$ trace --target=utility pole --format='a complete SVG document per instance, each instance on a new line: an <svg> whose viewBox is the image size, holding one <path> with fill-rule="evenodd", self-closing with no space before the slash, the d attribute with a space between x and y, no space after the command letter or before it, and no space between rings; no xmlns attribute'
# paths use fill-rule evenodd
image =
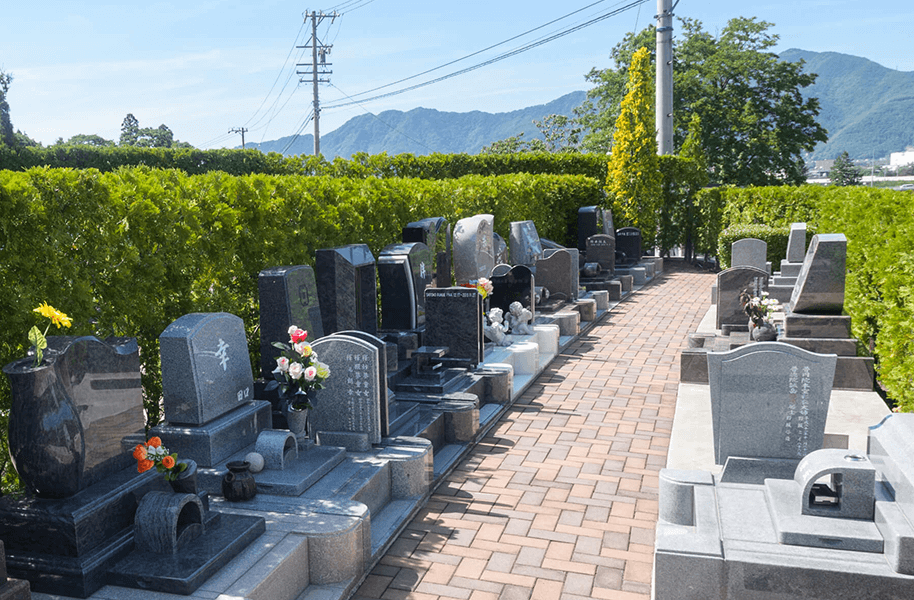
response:
<svg viewBox="0 0 914 600"><path fill-rule="evenodd" d="M332 74L327 68L332 64L325 61L333 46L324 44L317 38L317 27L325 18L331 18L331 23L339 16L336 12L330 13L310 11L303 14L306 20L310 18L312 34L308 45L298 47L312 50L312 60L309 71L297 71L298 75L311 75L313 87L314 152L315 157L320 154L319 116L320 112L318 83L329 83L329 79L321 79L321 76ZM307 64L301 63L296 66L308 68ZM301 83L305 83L306 79L300 79Z"/></svg>
<svg viewBox="0 0 914 600"><path fill-rule="evenodd" d="M242 148L245 149L245 139L244 134L249 130L241 126L241 128L233 128L228 131L228 133L239 133L241 134L242 142Z"/></svg>
<svg viewBox="0 0 914 600"><path fill-rule="evenodd" d="M672 0L657 0L656 49L656 81L655 118L657 129L657 137L658 155L673 154L673 103L672 28L673 7Z"/></svg>

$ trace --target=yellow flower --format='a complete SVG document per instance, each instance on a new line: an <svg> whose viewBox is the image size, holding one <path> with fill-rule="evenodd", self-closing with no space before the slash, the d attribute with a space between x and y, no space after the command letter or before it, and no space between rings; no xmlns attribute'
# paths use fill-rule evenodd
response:
<svg viewBox="0 0 914 600"><path fill-rule="evenodd" d="M59 328L62 326L71 327L71 319L64 313L49 305L46 302L41 305L32 311L37 312L43 316L48 318Z"/></svg>

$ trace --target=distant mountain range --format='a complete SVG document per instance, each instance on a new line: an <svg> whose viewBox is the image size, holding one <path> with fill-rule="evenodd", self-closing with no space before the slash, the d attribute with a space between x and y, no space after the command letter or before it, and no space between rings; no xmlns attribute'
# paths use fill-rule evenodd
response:
<svg viewBox="0 0 914 600"><path fill-rule="evenodd" d="M818 144L812 155L812 159L833 159L846 150L853 159L880 158L914 144L914 72L895 71L863 58L832 52L815 52L790 48L779 55L782 60L794 62L804 59L806 71L819 74L816 83L803 91L804 97L818 97L820 104L819 122L829 131L829 142ZM407 152L421 156L432 152L477 154L486 145L524 132L524 139L542 137L532 122L550 114L569 115L586 99L585 91L575 91L548 103L505 113L470 112L460 113L418 108L408 111L386 111L376 115L367 114L352 118L339 128L321 136L321 153L329 159L339 156L346 158L357 152L397 154ZM275 151L289 155L313 153L313 136L309 134L247 145L266 152Z"/></svg>

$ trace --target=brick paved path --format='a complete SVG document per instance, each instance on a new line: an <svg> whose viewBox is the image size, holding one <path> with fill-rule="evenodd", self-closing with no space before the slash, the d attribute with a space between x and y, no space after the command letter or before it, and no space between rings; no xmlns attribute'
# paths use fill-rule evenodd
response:
<svg viewBox="0 0 914 600"><path fill-rule="evenodd" d="M679 352L708 309L713 275L684 266L668 266L666 271L619 306L552 363L463 462L445 480L356 591L354 599L411 600L581 600L595 598L643 600L649 598L657 504L657 472L665 465L679 379Z"/></svg>

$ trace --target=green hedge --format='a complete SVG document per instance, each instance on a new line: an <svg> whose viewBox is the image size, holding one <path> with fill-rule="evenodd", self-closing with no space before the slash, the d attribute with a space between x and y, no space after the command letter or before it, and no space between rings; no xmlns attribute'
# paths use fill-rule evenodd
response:
<svg viewBox="0 0 914 600"><path fill-rule="evenodd" d="M0 313L0 365L26 355L28 329L41 319L31 310L45 301L73 318L73 328L60 333L137 336L140 343L149 423L157 423L161 386L158 361L158 335L175 319L186 313L227 311L245 319L254 366L259 352L257 274L270 265L313 264L316 249L354 243L367 243L376 257L387 244L399 242L404 224L429 216L443 216L450 222L479 213L495 214L495 230L507 239L511 221L533 219L543 237L571 244L578 208L603 202L602 182L579 175L514 175L499 177L469 176L451 180L375 179L256 175L234 177L218 171L202 175L140 167L105 173L99 171L37 168L24 172L0 171ZM4 376L0 380L0 414L4 419L10 404L8 382ZM6 448L0 448L0 461L7 458ZM0 427L5 445L5 422Z"/></svg>
<svg viewBox="0 0 914 600"><path fill-rule="evenodd" d="M706 202L715 197L727 205L721 211L721 225L764 223L776 227L786 227L792 222L806 222L810 230L826 233L844 233L848 241L845 313L851 316L853 335L864 343L875 356L878 378L888 395L901 411L914 412L914 264L914 211L911 207L911 194L906 192L864 187L779 187L708 190L699 195Z"/></svg>
<svg viewBox="0 0 914 600"><path fill-rule="evenodd" d="M722 231L718 239L717 255L720 262L721 268L728 268L731 263L731 255L732 243L738 240L746 238L755 238L766 242L767 248L766 260L771 263L774 270L778 269L781 261L786 255L787 245L790 229L789 227L773 227L766 225L752 224L750 225L733 225ZM807 230L808 237L812 235L810 230Z"/></svg>
<svg viewBox="0 0 914 600"><path fill-rule="evenodd" d="M11 148L0 145L0 169L21 171L36 167L94 169L107 173L122 167L142 166L180 169L189 174L201 174L213 171L221 171L234 175L253 174L327 176L351 178L394 178L452 179L470 175L492 176L519 173L566 175L586 175L602 182L606 179L607 167L606 155L598 154L573 154L527 153L508 155L433 154L425 156L402 154L390 156L385 153L374 155L359 153L348 160L340 158L328 161L323 158L305 155L289 157L273 152L265 154L257 150L211 150L123 147L62 146Z"/></svg>

